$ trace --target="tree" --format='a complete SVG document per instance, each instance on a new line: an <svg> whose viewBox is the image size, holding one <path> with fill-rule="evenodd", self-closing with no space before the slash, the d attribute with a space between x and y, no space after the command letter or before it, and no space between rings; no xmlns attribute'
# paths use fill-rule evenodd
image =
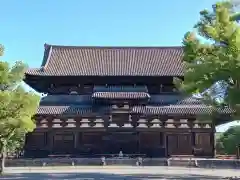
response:
<svg viewBox="0 0 240 180"><path fill-rule="evenodd" d="M184 55L183 59L186 69L183 81L179 80L175 81L182 91L188 94L202 93L203 97L215 105L224 104L228 104L239 113L240 95L240 26L235 20L238 15L233 11L233 7L230 1L226 1L224 2L217 3L213 6L212 11L204 10L200 12L200 19L194 27L193 31L186 33L183 40Z"/></svg>
<svg viewBox="0 0 240 180"><path fill-rule="evenodd" d="M218 138L216 144L216 148L219 153L224 154L232 155L237 153L237 146L239 146L240 144L240 126L234 126L232 127L231 127Z"/></svg>
<svg viewBox="0 0 240 180"><path fill-rule="evenodd" d="M14 66L10 67L9 63L0 61L0 153L2 160L0 172L3 172L4 166L4 162L6 155L6 153L13 152L23 144L24 136L26 133L31 131L35 128L35 124L32 118L35 113L37 109L40 98L39 96L32 92L26 92L21 84L22 80L24 77L24 73L26 69L26 65L21 62L16 62ZM0 46L0 54L2 57L4 50L3 46Z"/></svg>

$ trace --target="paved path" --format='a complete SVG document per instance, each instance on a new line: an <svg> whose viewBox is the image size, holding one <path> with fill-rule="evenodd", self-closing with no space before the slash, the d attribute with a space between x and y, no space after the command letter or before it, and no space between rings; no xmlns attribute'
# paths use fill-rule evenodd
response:
<svg viewBox="0 0 240 180"><path fill-rule="evenodd" d="M11 173L11 174L0 177L0 180L18 180L22 179L31 180L91 180L217 180L221 179L225 177L234 176L240 176L240 171L227 169L222 170L202 169L191 168L169 167L101 167L55 167L33 168L7 168L5 172Z"/></svg>

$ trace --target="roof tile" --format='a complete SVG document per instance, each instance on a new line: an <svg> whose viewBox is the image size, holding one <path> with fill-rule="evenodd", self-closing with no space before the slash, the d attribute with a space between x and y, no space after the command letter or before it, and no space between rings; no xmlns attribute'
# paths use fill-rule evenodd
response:
<svg viewBox="0 0 240 180"><path fill-rule="evenodd" d="M59 114L63 115L67 114L65 115L71 115L75 114L76 115L92 113L93 111L91 107L72 106L39 106L38 111L37 109L37 114L40 115L59 115Z"/></svg>
<svg viewBox="0 0 240 180"><path fill-rule="evenodd" d="M170 105L168 106L144 106L146 107L140 106L142 107L138 106L133 107L132 111L133 113L148 114L162 114L167 115L171 114L182 115L196 115L211 114L215 112L222 114L230 114L234 112L229 108L219 108L215 109L210 106L202 105Z"/></svg>
<svg viewBox="0 0 240 180"><path fill-rule="evenodd" d="M136 106L132 107L131 113L135 113L151 115L152 114L166 115L170 114L181 115L194 115L207 114L211 114L215 112L213 108L209 106L203 105L169 105L167 106ZM99 111L95 112L92 107L74 106L40 106L38 109L37 114L40 115L82 115L91 113L96 112L94 113L99 113ZM231 109L226 107L227 108L222 108L216 109L216 113L217 112L221 114L230 114L234 112ZM101 112L104 113L112 111L110 106L106 106L106 107L101 108Z"/></svg>
<svg viewBox="0 0 240 180"><path fill-rule="evenodd" d="M30 75L53 76L126 76L183 76L184 67L182 61L183 49L180 47L87 47L49 46L51 48L45 48L45 55L43 61L43 67L40 69L29 69L26 73Z"/></svg>

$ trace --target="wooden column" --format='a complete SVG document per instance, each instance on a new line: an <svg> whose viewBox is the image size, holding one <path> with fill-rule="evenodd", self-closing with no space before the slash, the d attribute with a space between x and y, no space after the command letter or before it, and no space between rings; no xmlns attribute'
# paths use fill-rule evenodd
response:
<svg viewBox="0 0 240 180"><path fill-rule="evenodd" d="M74 149L77 149L78 148L78 144L79 132L78 131L74 131Z"/></svg>
<svg viewBox="0 0 240 180"><path fill-rule="evenodd" d="M137 133L138 139L138 153L141 153L141 145L140 132Z"/></svg>
<svg viewBox="0 0 240 180"><path fill-rule="evenodd" d="M216 150L215 146L216 148L215 144L216 146L215 139L215 132L216 131L210 133L210 140L212 148L212 157L214 158L216 154Z"/></svg>
<svg viewBox="0 0 240 180"><path fill-rule="evenodd" d="M165 157L169 156L168 155L167 150L167 137L166 132L163 132L163 145L165 149Z"/></svg>
<svg viewBox="0 0 240 180"><path fill-rule="evenodd" d="M48 147L49 153L52 153L53 148L53 144L54 142L53 141L54 135L53 131L49 131L47 134L47 136L48 142L47 140L48 144Z"/></svg>
<svg viewBox="0 0 240 180"><path fill-rule="evenodd" d="M167 135L166 131L163 131L162 134L163 142L163 146L165 150L165 157L169 156L168 155L167 148ZM166 123L166 122L168 118L167 116L161 116L159 117L161 121L161 125L163 129L165 129Z"/></svg>
<svg viewBox="0 0 240 180"><path fill-rule="evenodd" d="M110 122L111 124L110 119L110 115L104 115L102 119L103 119L104 123L104 128L107 129L109 124Z"/></svg>
<svg viewBox="0 0 240 180"><path fill-rule="evenodd" d="M160 133L161 143L160 145L164 148L165 146L165 133L163 132L158 132Z"/></svg>
<svg viewBox="0 0 240 180"><path fill-rule="evenodd" d="M196 139L195 135L196 137L195 132L191 132L191 137L192 135L191 139L192 143L192 155L196 154L194 153L195 149L195 137Z"/></svg>
<svg viewBox="0 0 240 180"><path fill-rule="evenodd" d="M216 155L216 142L215 138L216 128L216 124L215 126L216 119L215 119L213 120L212 121L210 126L211 126L210 138L210 142L212 147L212 153L211 154L213 155L211 155L213 159Z"/></svg>

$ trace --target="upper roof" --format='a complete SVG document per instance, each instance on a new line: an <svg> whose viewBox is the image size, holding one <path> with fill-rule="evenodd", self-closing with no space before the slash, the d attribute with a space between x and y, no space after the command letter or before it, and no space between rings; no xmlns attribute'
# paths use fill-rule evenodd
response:
<svg viewBox="0 0 240 180"><path fill-rule="evenodd" d="M42 65L42 67L37 69L30 69L25 73L29 75L48 76L183 76L184 67L182 61L183 51L182 47L94 47L72 46L45 45L45 50Z"/></svg>

